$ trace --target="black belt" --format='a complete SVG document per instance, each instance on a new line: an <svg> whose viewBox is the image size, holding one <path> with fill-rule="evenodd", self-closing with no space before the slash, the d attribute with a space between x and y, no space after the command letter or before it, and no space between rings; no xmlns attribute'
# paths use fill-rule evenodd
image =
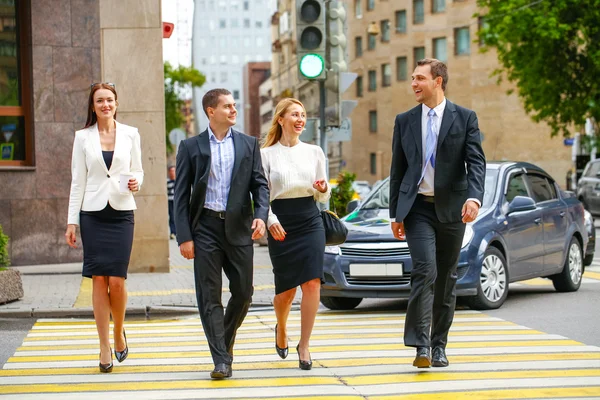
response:
<svg viewBox="0 0 600 400"><path fill-rule="evenodd" d="M207 208L203 208L202 215L205 215L222 219L223 221L225 218L226 212L224 211L215 211Z"/></svg>
<svg viewBox="0 0 600 400"><path fill-rule="evenodd" d="M430 196L419 194L418 193L418 197L420 197L423 201L431 203L435 203L435 201L434 196Z"/></svg>

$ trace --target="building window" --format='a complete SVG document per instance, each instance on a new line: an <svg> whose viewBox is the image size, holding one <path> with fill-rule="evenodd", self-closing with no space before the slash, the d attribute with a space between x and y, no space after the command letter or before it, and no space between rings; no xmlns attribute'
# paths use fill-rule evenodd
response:
<svg viewBox="0 0 600 400"><path fill-rule="evenodd" d="M250 10L249 9L249 1L244 1L243 5L243 9L246 11Z"/></svg>
<svg viewBox="0 0 600 400"><path fill-rule="evenodd" d="M367 0L367 11L370 11L374 10L375 6L375 0Z"/></svg>
<svg viewBox="0 0 600 400"><path fill-rule="evenodd" d="M225 19L221 19L220 21L219 19L219 28L224 29L222 28L226 28L226 21Z"/></svg>
<svg viewBox="0 0 600 400"><path fill-rule="evenodd" d="M30 109L31 100L29 69L30 64L27 33L30 29L30 19L26 12L25 2L20 1L16 2L2 2L2 16L0 20L0 158L0 167L13 167L33 165L33 136Z"/></svg>
<svg viewBox="0 0 600 400"><path fill-rule="evenodd" d="M370 111L369 112L369 131L372 133L377 133L377 112L376 110L372 110Z"/></svg>
<svg viewBox="0 0 600 400"><path fill-rule="evenodd" d="M243 23L244 28L250 28L250 21L249 19L245 19L244 18Z"/></svg>
<svg viewBox="0 0 600 400"><path fill-rule="evenodd" d="M470 32L468 27L464 27L462 28L455 28L455 55L470 55Z"/></svg>
<svg viewBox="0 0 600 400"><path fill-rule="evenodd" d="M362 18L362 1L360 0L355 0L354 4L355 6L355 17L358 19Z"/></svg>
<svg viewBox="0 0 600 400"><path fill-rule="evenodd" d="M237 100L241 97L239 97L240 95L239 90L233 90L233 96L235 100Z"/></svg>
<svg viewBox="0 0 600 400"><path fill-rule="evenodd" d="M437 13L444 12L446 8L445 1L446 0L432 0L432 13Z"/></svg>
<svg viewBox="0 0 600 400"><path fill-rule="evenodd" d="M437 38L433 39L433 57L443 62L447 62L447 41L445 37L441 38Z"/></svg>
<svg viewBox="0 0 600 400"><path fill-rule="evenodd" d="M237 28L239 27L239 23L238 19L234 19L236 18L232 19L231 19L230 23L230 27L233 28Z"/></svg>
<svg viewBox="0 0 600 400"><path fill-rule="evenodd" d="M382 86L385 87L391 86L392 77L391 79L392 73L391 66L388 62L388 64L382 64L381 68L382 72Z"/></svg>
<svg viewBox="0 0 600 400"><path fill-rule="evenodd" d="M368 50L374 50L376 46L376 35L370 34L368 34Z"/></svg>
<svg viewBox="0 0 600 400"><path fill-rule="evenodd" d="M255 21L255 27L260 29L263 26L262 21L257 21L259 20Z"/></svg>
<svg viewBox="0 0 600 400"><path fill-rule="evenodd" d="M401 57L397 57L396 59L397 77L397 81L406 81L407 79L407 57L403 56Z"/></svg>
<svg viewBox="0 0 600 400"><path fill-rule="evenodd" d="M424 59L425 57L425 47L415 47L413 50L413 53L414 63L416 67L418 61Z"/></svg>
<svg viewBox="0 0 600 400"><path fill-rule="evenodd" d="M368 90L372 92L372 91L376 91L377 87L377 82L376 71L374 70L370 70L368 73L369 83L368 81L369 86Z"/></svg>
<svg viewBox="0 0 600 400"><path fill-rule="evenodd" d="M222 83L226 83L228 75L226 71L221 71L220 74L220 82Z"/></svg>
<svg viewBox="0 0 600 400"><path fill-rule="evenodd" d="M396 28L396 32L399 33L406 33L406 10L400 10L402 11L397 11L395 14Z"/></svg>
<svg viewBox="0 0 600 400"><path fill-rule="evenodd" d="M381 24L381 41L384 42L389 42L390 40L390 21L388 20L382 20L380 24Z"/></svg>
<svg viewBox="0 0 600 400"><path fill-rule="evenodd" d="M377 173L377 160L376 153L370 153L370 172L372 175L376 175Z"/></svg>
<svg viewBox="0 0 600 400"><path fill-rule="evenodd" d="M363 97L363 78L362 76L358 76L356 80L356 96L359 97Z"/></svg>
<svg viewBox="0 0 600 400"><path fill-rule="evenodd" d="M227 56L225 55L221 55L220 58L220 64L224 65L227 64Z"/></svg>
<svg viewBox="0 0 600 400"><path fill-rule="evenodd" d="M355 58L361 57L363 55L362 42L362 37L358 36L360 37L355 37Z"/></svg>
<svg viewBox="0 0 600 400"><path fill-rule="evenodd" d="M416 24L420 24L424 23L424 0L413 0L413 23Z"/></svg>

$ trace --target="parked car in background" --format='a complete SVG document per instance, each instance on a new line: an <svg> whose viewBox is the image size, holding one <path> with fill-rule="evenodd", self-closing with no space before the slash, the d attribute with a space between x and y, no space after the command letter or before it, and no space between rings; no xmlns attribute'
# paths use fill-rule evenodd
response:
<svg viewBox="0 0 600 400"><path fill-rule="evenodd" d="M600 215L600 159L596 159L588 162L577 185L577 197L583 204L586 210L587 210L593 215Z"/></svg>
<svg viewBox="0 0 600 400"><path fill-rule="evenodd" d="M583 257L593 256L593 248L588 247L591 235L583 206L574 193L562 191L551 177L542 169L532 164L520 162L489 162L487 166L483 203L478 218L466 226L458 267L457 295L464 297L473 309L492 309L500 307L507 298L509 283L539 277L551 279L557 291L567 292L579 290L585 266ZM324 257L324 283L321 289L321 302L330 309L350 309L355 307L365 298L408 298L410 291L410 279L412 263L407 242L395 240L391 232L388 207L389 201L389 179L380 183L360 205L343 219L349 230L347 241L339 246L327 246Z"/></svg>
<svg viewBox="0 0 600 400"><path fill-rule="evenodd" d="M371 191L371 187L367 181L354 181L352 185L352 187L357 195L359 199L365 199Z"/></svg>

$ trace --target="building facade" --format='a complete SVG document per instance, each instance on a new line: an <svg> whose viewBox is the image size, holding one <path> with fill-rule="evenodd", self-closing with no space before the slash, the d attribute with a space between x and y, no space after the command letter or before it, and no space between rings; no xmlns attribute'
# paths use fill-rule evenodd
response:
<svg viewBox="0 0 600 400"><path fill-rule="evenodd" d="M244 96L243 103L246 105L243 110L244 116L244 132L249 135L259 138L261 137L261 102L259 90L260 85L270 77L270 62L250 62L244 66L243 73L243 87Z"/></svg>
<svg viewBox="0 0 600 400"><path fill-rule="evenodd" d="M50 264L82 261L82 248L71 249L64 243L71 176L70 164L74 133L85 125L90 85L95 82L113 82L119 95L118 121L138 127L141 135L143 163L145 178L142 190L136 197L138 209L135 214L136 223L130 271L168 271L168 223L165 181L166 158L165 154L163 73L162 62L162 24L159 0L1 0L0 47L0 142L13 150L0 160L0 224L9 238L9 253L13 265Z"/></svg>
<svg viewBox="0 0 600 400"><path fill-rule="evenodd" d="M265 62L271 59L270 19L275 9L274 0L195 0L192 41L192 65L206 76L206 83L200 88L195 88L193 95L198 132L207 128L208 122L201 103L203 95L209 90L216 88L225 88L231 91L237 104L238 113L236 129L243 131L245 126L244 119L244 110L251 105L244 102L243 66L250 62Z"/></svg>

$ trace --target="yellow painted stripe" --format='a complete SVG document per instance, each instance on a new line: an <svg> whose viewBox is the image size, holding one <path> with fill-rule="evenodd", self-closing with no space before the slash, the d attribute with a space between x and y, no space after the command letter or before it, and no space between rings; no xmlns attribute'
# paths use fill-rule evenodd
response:
<svg viewBox="0 0 600 400"><path fill-rule="evenodd" d="M600 386L591 386L587 387L563 387L508 389L480 390L464 392L446 392L424 393L402 395L398 394L387 396L369 396L369 400L437 400L442 399L465 400L475 400L526 399L555 398L562 398L595 397L600 396Z"/></svg>
<svg viewBox="0 0 600 400"><path fill-rule="evenodd" d="M82 277L78 296L73 306L75 308L79 308L92 307L92 280Z"/></svg>
<svg viewBox="0 0 600 400"><path fill-rule="evenodd" d="M519 354L451 356L451 361L453 365L477 363L496 363L530 361L561 361L584 360L600 360L600 352L593 353L539 353ZM215 366L209 361L201 365L197 363L191 364L138 366L120 365L112 373L158 373L181 372L195 372L210 371ZM327 368L378 365L399 365L412 363L414 356L408 357L347 358L340 358L329 360L314 360L320 365ZM0 370L0 377L21 376L74 375L85 375L97 372L97 367L40 368ZM298 365L296 360L292 361L262 362L235 362L235 370L284 369L296 369Z"/></svg>
<svg viewBox="0 0 600 400"><path fill-rule="evenodd" d="M483 342L449 343L447 348L466 348L497 347L517 347L521 346L526 347L553 346L585 346L581 343L573 340L548 340L526 341L507 341L491 342L487 341ZM311 347L311 353L354 351L391 351L413 349L400 344L371 344L367 345L322 346ZM181 358L204 357L210 356L209 351L200 351L178 352L171 351L167 352L129 353L129 359L149 359L160 358L164 359ZM7 362L35 362L58 361L73 361L96 360L98 355L84 355L38 356L13 356ZM236 356L264 355L265 348L258 348L254 349L245 349L235 350ZM272 347L269 343L268 348Z"/></svg>
<svg viewBox="0 0 600 400"><path fill-rule="evenodd" d="M101 392L108 391L135 391L158 390L185 389L204 389L237 388L268 387L319 385L344 385L341 381L334 377L284 377L280 378L248 379L210 380L170 381L136 382L132 384L131 382L114 382L90 383L50 384L18 385L0 385L0 394L52 393L78 392L97 391Z"/></svg>
<svg viewBox="0 0 600 400"><path fill-rule="evenodd" d="M582 275L586 278L589 278L593 279L600 280L600 273L596 272L589 271L585 271L584 275Z"/></svg>
<svg viewBox="0 0 600 400"><path fill-rule="evenodd" d="M492 379L523 379L546 378L583 377L600 377L600 369L565 369L561 370L540 370L498 371L477 371L475 374L473 371L457 372L441 372L410 374L365 375L361 376L344 377L344 381L350 386L361 385L373 385L424 382L455 381Z"/></svg>
<svg viewBox="0 0 600 400"><path fill-rule="evenodd" d="M379 338L401 338L401 333L392 333L380 334L374 333L370 334L358 333L349 333L347 334L318 335L311 335L311 340L350 339ZM497 331L481 331L459 332L451 332L449 337L464 336L477 336L502 335L509 339L511 335L526 335L543 334L542 332L533 330L524 330L504 331L501 330ZM177 340L158 342L139 342L135 343L135 347L175 347L188 346L207 345L207 340L181 341L180 339L182 335L178 335ZM49 346L23 346L18 348L19 351L67 350L90 349L98 349L98 344L85 344L63 345L56 344ZM273 339L269 336L268 338L240 338L236 339L236 344L267 343L270 345ZM141 334L128 334L129 338L139 337L143 338L148 336ZM288 333L288 337L292 340L298 340L299 336ZM199 336L198 333L193 336Z"/></svg>

